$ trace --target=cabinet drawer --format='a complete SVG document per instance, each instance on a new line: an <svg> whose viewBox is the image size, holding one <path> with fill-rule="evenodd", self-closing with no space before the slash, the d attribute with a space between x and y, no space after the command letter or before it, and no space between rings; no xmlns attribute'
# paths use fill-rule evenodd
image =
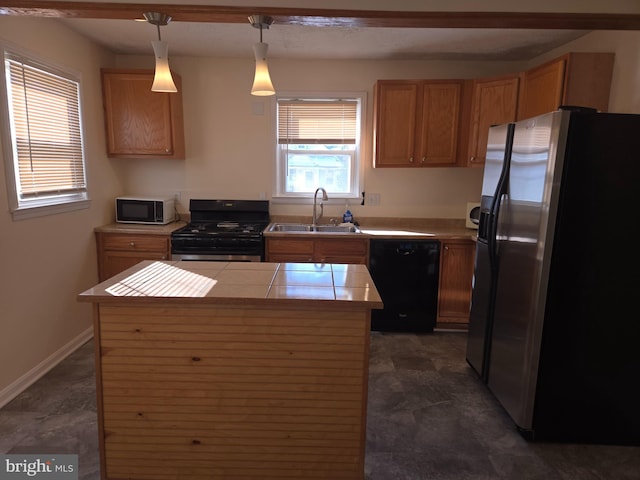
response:
<svg viewBox="0 0 640 480"><path fill-rule="evenodd" d="M130 251L165 252L169 250L169 238L165 236L137 235L107 235L103 236L103 248L106 250Z"/></svg>
<svg viewBox="0 0 640 480"><path fill-rule="evenodd" d="M358 256L367 254L367 249L368 241L363 239L325 239L316 241L316 255L321 256Z"/></svg>
<svg viewBox="0 0 640 480"><path fill-rule="evenodd" d="M314 241L309 239L267 239L267 251L269 254L273 253L295 255L305 255L312 256L314 248Z"/></svg>

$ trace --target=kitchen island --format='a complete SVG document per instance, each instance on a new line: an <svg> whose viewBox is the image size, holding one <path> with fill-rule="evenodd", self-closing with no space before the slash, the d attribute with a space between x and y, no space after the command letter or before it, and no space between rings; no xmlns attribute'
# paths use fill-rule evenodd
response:
<svg viewBox="0 0 640 480"><path fill-rule="evenodd" d="M78 295L80 301L93 302L101 466L102 479L307 479L364 479L364 463L370 312L383 304L365 266L359 265L145 261Z"/></svg>

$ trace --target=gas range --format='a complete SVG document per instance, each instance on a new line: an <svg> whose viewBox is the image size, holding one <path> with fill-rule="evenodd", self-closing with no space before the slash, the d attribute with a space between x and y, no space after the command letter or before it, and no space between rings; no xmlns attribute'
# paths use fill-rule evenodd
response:
<svg viewBox="0 0 640 480"><path fill-rule="evenodd" d="M268 201L244 200L209 200L191 199L190 204L191 221L188 225L172 233L171 238L172 250L172 259L177 260L240 261L260 261L264 259L264 244L263 231L270 222Z"/></svg>

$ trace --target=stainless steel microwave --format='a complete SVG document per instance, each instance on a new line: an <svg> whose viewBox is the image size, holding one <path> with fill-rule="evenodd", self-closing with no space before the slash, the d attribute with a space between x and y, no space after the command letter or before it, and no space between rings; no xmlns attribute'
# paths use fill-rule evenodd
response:
<svg viewBox="0 0 640 480"><path fill-rule="evenodd" d="M117 197L115 202L116 216L116 221L120 223L155 224L167 224L175 220L175 199L168 197L137 197L129 196L127 197Z"/></svg>

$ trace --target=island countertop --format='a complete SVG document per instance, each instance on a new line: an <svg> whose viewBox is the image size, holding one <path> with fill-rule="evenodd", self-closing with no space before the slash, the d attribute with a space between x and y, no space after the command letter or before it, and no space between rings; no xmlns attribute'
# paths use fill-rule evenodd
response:
<svg viewBox="0 0 640 480"><path fill-rule="evenodd" d="M249 300L254 305L296 305L301 302L318 304L324 306L349 303L353 306L375 309L383 307L382 301L366 267L361 265L293 263L158 261L148 260L141 263L79 294L78 299L85 302L104 303L116 302L143 303L160 299L164 302L198 304L241 304Z"/></svg>

